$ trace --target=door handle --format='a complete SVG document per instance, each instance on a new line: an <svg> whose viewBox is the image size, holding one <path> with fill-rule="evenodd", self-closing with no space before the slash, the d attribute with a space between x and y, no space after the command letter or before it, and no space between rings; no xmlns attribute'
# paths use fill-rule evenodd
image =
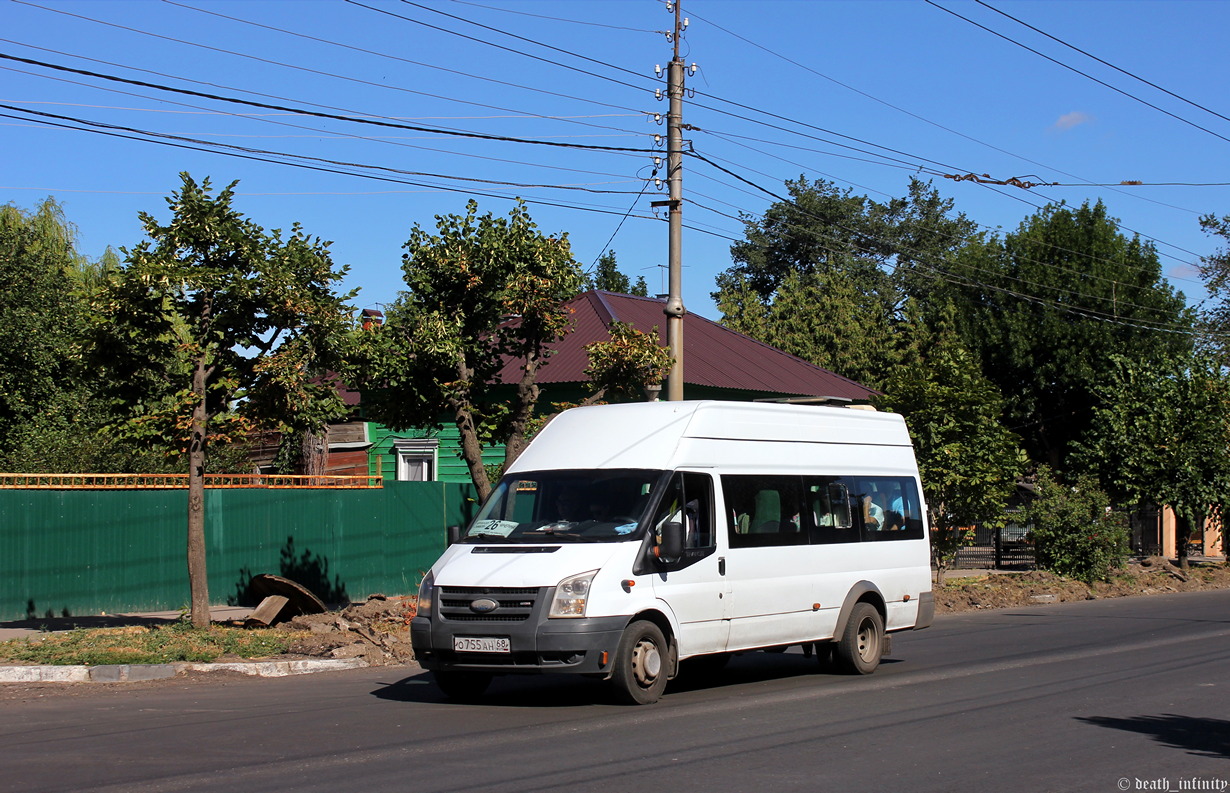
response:
<svg viewBox="0 0 1230 793"><path fill-rule="evenodd" d="M718 569L719 575L725 576L726 572L726 561L724 557L719 557L718 562Z"/></svg>

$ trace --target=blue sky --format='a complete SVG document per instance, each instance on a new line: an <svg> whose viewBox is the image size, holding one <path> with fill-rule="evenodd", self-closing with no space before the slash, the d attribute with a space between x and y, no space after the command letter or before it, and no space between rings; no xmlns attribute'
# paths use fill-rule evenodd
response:
<svg viewBox="0 0 1230 793"><path fill-rule="evenodd" d="M88 256L142 240L139 210L167 218L165 201L182 170L220 185L239 179L237 207L265 228L287 228L298 220L310 234L331 240L334 260L351 267L346 286L362 288L355 305L377 308L401 289L401 246L415 223L431 228L435 214L461 212L472 195L483 211L506 214L512 196L523 196L544 233L568 232L576 258L587 267L609 246L626 274L645 276L652 292L663 291L668 228L648 204L666 196L652 183L655 113L666 114L654 68L669 61L671 14L656 0L505 2L345 0L75 2L0 0L0 53L99 74L282 107L424 128L563 144L551 146L350 122L181 94L0 59L0 201L30 209L49 194L62 202ZM1230 186L1149 186L1153 183L1230 183L1225 164L1230 142L1229 108L1223 100L1230 64L1223 36L1230 27L1230 3L1215 0L1154 2L990 2L684 0L683 57L698 66L683 114L694 149L750 181L779 194L788 178L824 178L881 201L904 194L911 174L929 179L965 213L990 230L1010 230L1047 201L1102 199L1126 231L1156 240L1168 279L1193 300L1204 294L1191 263L1220 247L1197 226L1201 213L1230 214ZM761 213L771 199L745 183L691 158L685 162L684 300L690 310L714 319L714 277L730 265L729 245L742 234L739 213ZM314 171L207 151L151 143L148 132L317 159ZM1027 190L944 180L945 173L976 173L1074 185ZM997 13L995 8L1183 98L1175 98ZM32 112L113 125L108 131L140 140L79 131L81 123ZM946 12L938 4L998 32L1011 42ZM1073 67L1120 90L1099 84L1060 65ZM1061 65L1011 43L1024 43Z"/></svg>

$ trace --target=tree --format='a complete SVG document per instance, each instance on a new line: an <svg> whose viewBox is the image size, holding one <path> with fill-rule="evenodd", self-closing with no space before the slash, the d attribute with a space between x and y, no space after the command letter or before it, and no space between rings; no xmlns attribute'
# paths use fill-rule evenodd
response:
<svg viewBox="0 0 1230 793"><path fill-rule="evenodd" d="M962 346L951 329L951 320L934 331L916 324L909 337L912 365L899 367L887 381L884 396L876 400L877 406L904 415L913 441L926 500L938 580L963 541L966 530L977 524L1003 523L1005 509L1024 461L1016 436L1001 425L1002 398L995 387L980 375L975 358Z"/></svg>
<svg viewBox="0 0 1230 793"><path fill-rule="evenodd" d="M1224 366L1230 365L1230 249L1221 248L1212 255L1202 258L1197 267L1209 294L1208 307L1200 317L1201 328L1204 332L1200 338L1201 347L1212 355ZM1219 217L1209 214L1200 218L1201 227L1208 234L1219 237L1224 241L1230 241L1230 215Z"/></svg>
<svg viewBox="0 0 1230 793"><path fill-rule="evenodd" d="M975 225L962 215L950 216L952 205L927 184L912 179L907 196L882 203L838 189L832 182L800 180L787 182L788 200L775 203L760 217L745 217L745 240L731 246L734 265L718 277L718 290L714 296L727 326L873 387L896 365L894 335L910 300L927 301L943 281L935 274L975 233Z"/></svg>
<svg viewBox="0 0 1230 793"><path fill-rule="evenodd" d="M1022 222L1017 232L966 247L948 269L948 276L962 285L949 293L957 305L962 339L982 362L982 369L1007 397L1006 417L1010 426L1019 427L1031 458L1063 471L1071 445L1089 425L1094 401L1092 388L1106 377L1112 355L1118 352L1141 361L1153 361L1190 350L1191 339L1181 331L1191 328L1193 318L1182 297L1165 282L1153 244L1122 235L1101 201L1074 209L1052 204Z"/></svg>
<svg viewBox="0 0 1230 793"><path fill-rule="evenodd" d="M1074 454L1076 464L1097 472L1112 494L1130 504L1171 505L1180 521L1178 551L1181 566L1186 566L1186 540L1192 526L1201 526L1210 509L1230 504L1230 376L1215 358L1204 356L1165 359L1159 362L1142 362L1126 356L1115 355L1108 376L1094 385L1093 392L1097 399L1090 427Z"/></svg>
<svg viewBox="0 0 1230 793"><path fill-rule="evenodd" d="M594 276L587 278L589 288L644 297L648 295L648 288L643 276L638 276L636 283L632 285L628 277L618 269L614 250L609 250L597 259Z"/></svg>
<svg viewBox="0 0 1230 793"><path fill-rule="evenodd" d="M404 248L403 271L407 288L388 313L386 324L357 333L356 365L347 375L362 386L365 405L373 418L397 429L437 426L449 419L459 428L462 455L481 499L491 491L482 456L483 444L504 443L506 465L523 449L539 393L536 379L541 366L550 354L549 345L567 333L569 316L563 304L580 291L584 276L572 256L566 233L550 238L539 232L521 201L504 218L478 214L477 202L469 201L465 215L437 215L435 236L416 224ZM511 398L498 390L497 375L509 357L519 362L521 374Z"/></svg>
<svg viewBox="0 0 1230 793"><path fill-rule="evenodd" d="M49 198L28 214L11 205L0 206L0 458L10 458L20 444L16 435L71 410L81 397L79 384L82 329L85 317L84 307L72 276L81 267L82 258L75 248L75 231L65 218L61 207Z"/></svg>
<svg viewBox="0 0 1230 793"><path fill-rule="evenodd" d="M1031 534L1035 544L1038 565L1044 569L1080 580L1090 585L1097 580L1108 580L1109 572L1122 566L1129 553L1127 522L1125 514L1111 510L1109 497L1102 491L1095 477L1082 471L1069 486L1055 477L1048 467L1042 465L1036 478L1036 497L1026 509L1027 519L1032 526Z"/></svg>
<svg viewBox="0 0 1230 793"><path fill-rule="evenodd" d="M779 285L772 302L765 303L746 280L731 280L720 294L718 307L725 317L724 323L732 329L873 388L880 388L887 374L895 368L897 361L894 351L892 315L894 311L881 294L864 292L848 271L837 269L826 273L789 272Z"/></svg>
<svg viewBox="0 0 1230 793"><path fill-rule="evenodd" d="M346 270L334 268L326 242L307 236L296 223L286 239L278 229L267 233L232 207L234 181L213 198L208 178L200 185L184 172L181 189L166 199L173 217L165 226L147 212L140 215L148 239L125 251L126 262L99 299L99 354L110 360L112 397L130 409L123 429L137 437L153 437L188 456L187 554L193 625L204 626L210 621L204 524L204 472L217 446L258 426L274 426L292 431L318 428L331 419L344 415L345 409L333 386L312 375L336 364L350 309L334 289Z"/></svg>

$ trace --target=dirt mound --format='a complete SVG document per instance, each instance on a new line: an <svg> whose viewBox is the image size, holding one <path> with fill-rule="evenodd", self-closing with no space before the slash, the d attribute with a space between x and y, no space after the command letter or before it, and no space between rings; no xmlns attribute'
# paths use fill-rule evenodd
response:
<svg viewBox="0 0 1230 793"><path fill-rule="evenodd" d="M372 665L404 664L414 659L410 638L410 623L416 612L416 598L412 596L387 597L381 594L373 594L363 603L352 604L343 610L299 616L278 625L276 629L308 632L306 636L295 641L290 648L290 653L302 656L332 658L360 658Z"/></svg>
<svg viewBox="0 0 1230 793"><path fill-rule="evenodd" d="M1230 569L1220 562L1193 562L1185 572L1163 557L1150 557L1143 560L1131 560L1123 569L1114 572L1108 582L1096 582L1091 586L1044 571L1033 571L1025 573L990 573L980 576L947 579L943 585L935 588L936 613L949 613L1101 598L1156 594L1184 591L1230 588Z"/></svg>

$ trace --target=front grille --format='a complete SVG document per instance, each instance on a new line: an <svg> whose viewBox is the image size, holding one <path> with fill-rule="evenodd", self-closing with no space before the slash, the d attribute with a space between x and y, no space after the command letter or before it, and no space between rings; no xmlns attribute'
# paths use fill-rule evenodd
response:
<svg viewBox="0 0 1230 793"><path fill-rule="evenodd" d="M498 613L490 614L480 614L468 613L468 605L466 605L467 613L455 612L451 612L445 615L447 619L451 621L498 622L517 622L524 621L528 618L528 614L517 614L503 615Z"/></svg>
<svg viewBox="0 0 1230 793"><path fill-rule="evenodd" d="M528 620L532 614L540 595L540 590L535 588L485 587L442 587L440 593L439 612L441 619L462 622L519 622ZM489 613L475 613L470 607L472 602L479 599L489 599L498 603L498 608Z"/></svg>

